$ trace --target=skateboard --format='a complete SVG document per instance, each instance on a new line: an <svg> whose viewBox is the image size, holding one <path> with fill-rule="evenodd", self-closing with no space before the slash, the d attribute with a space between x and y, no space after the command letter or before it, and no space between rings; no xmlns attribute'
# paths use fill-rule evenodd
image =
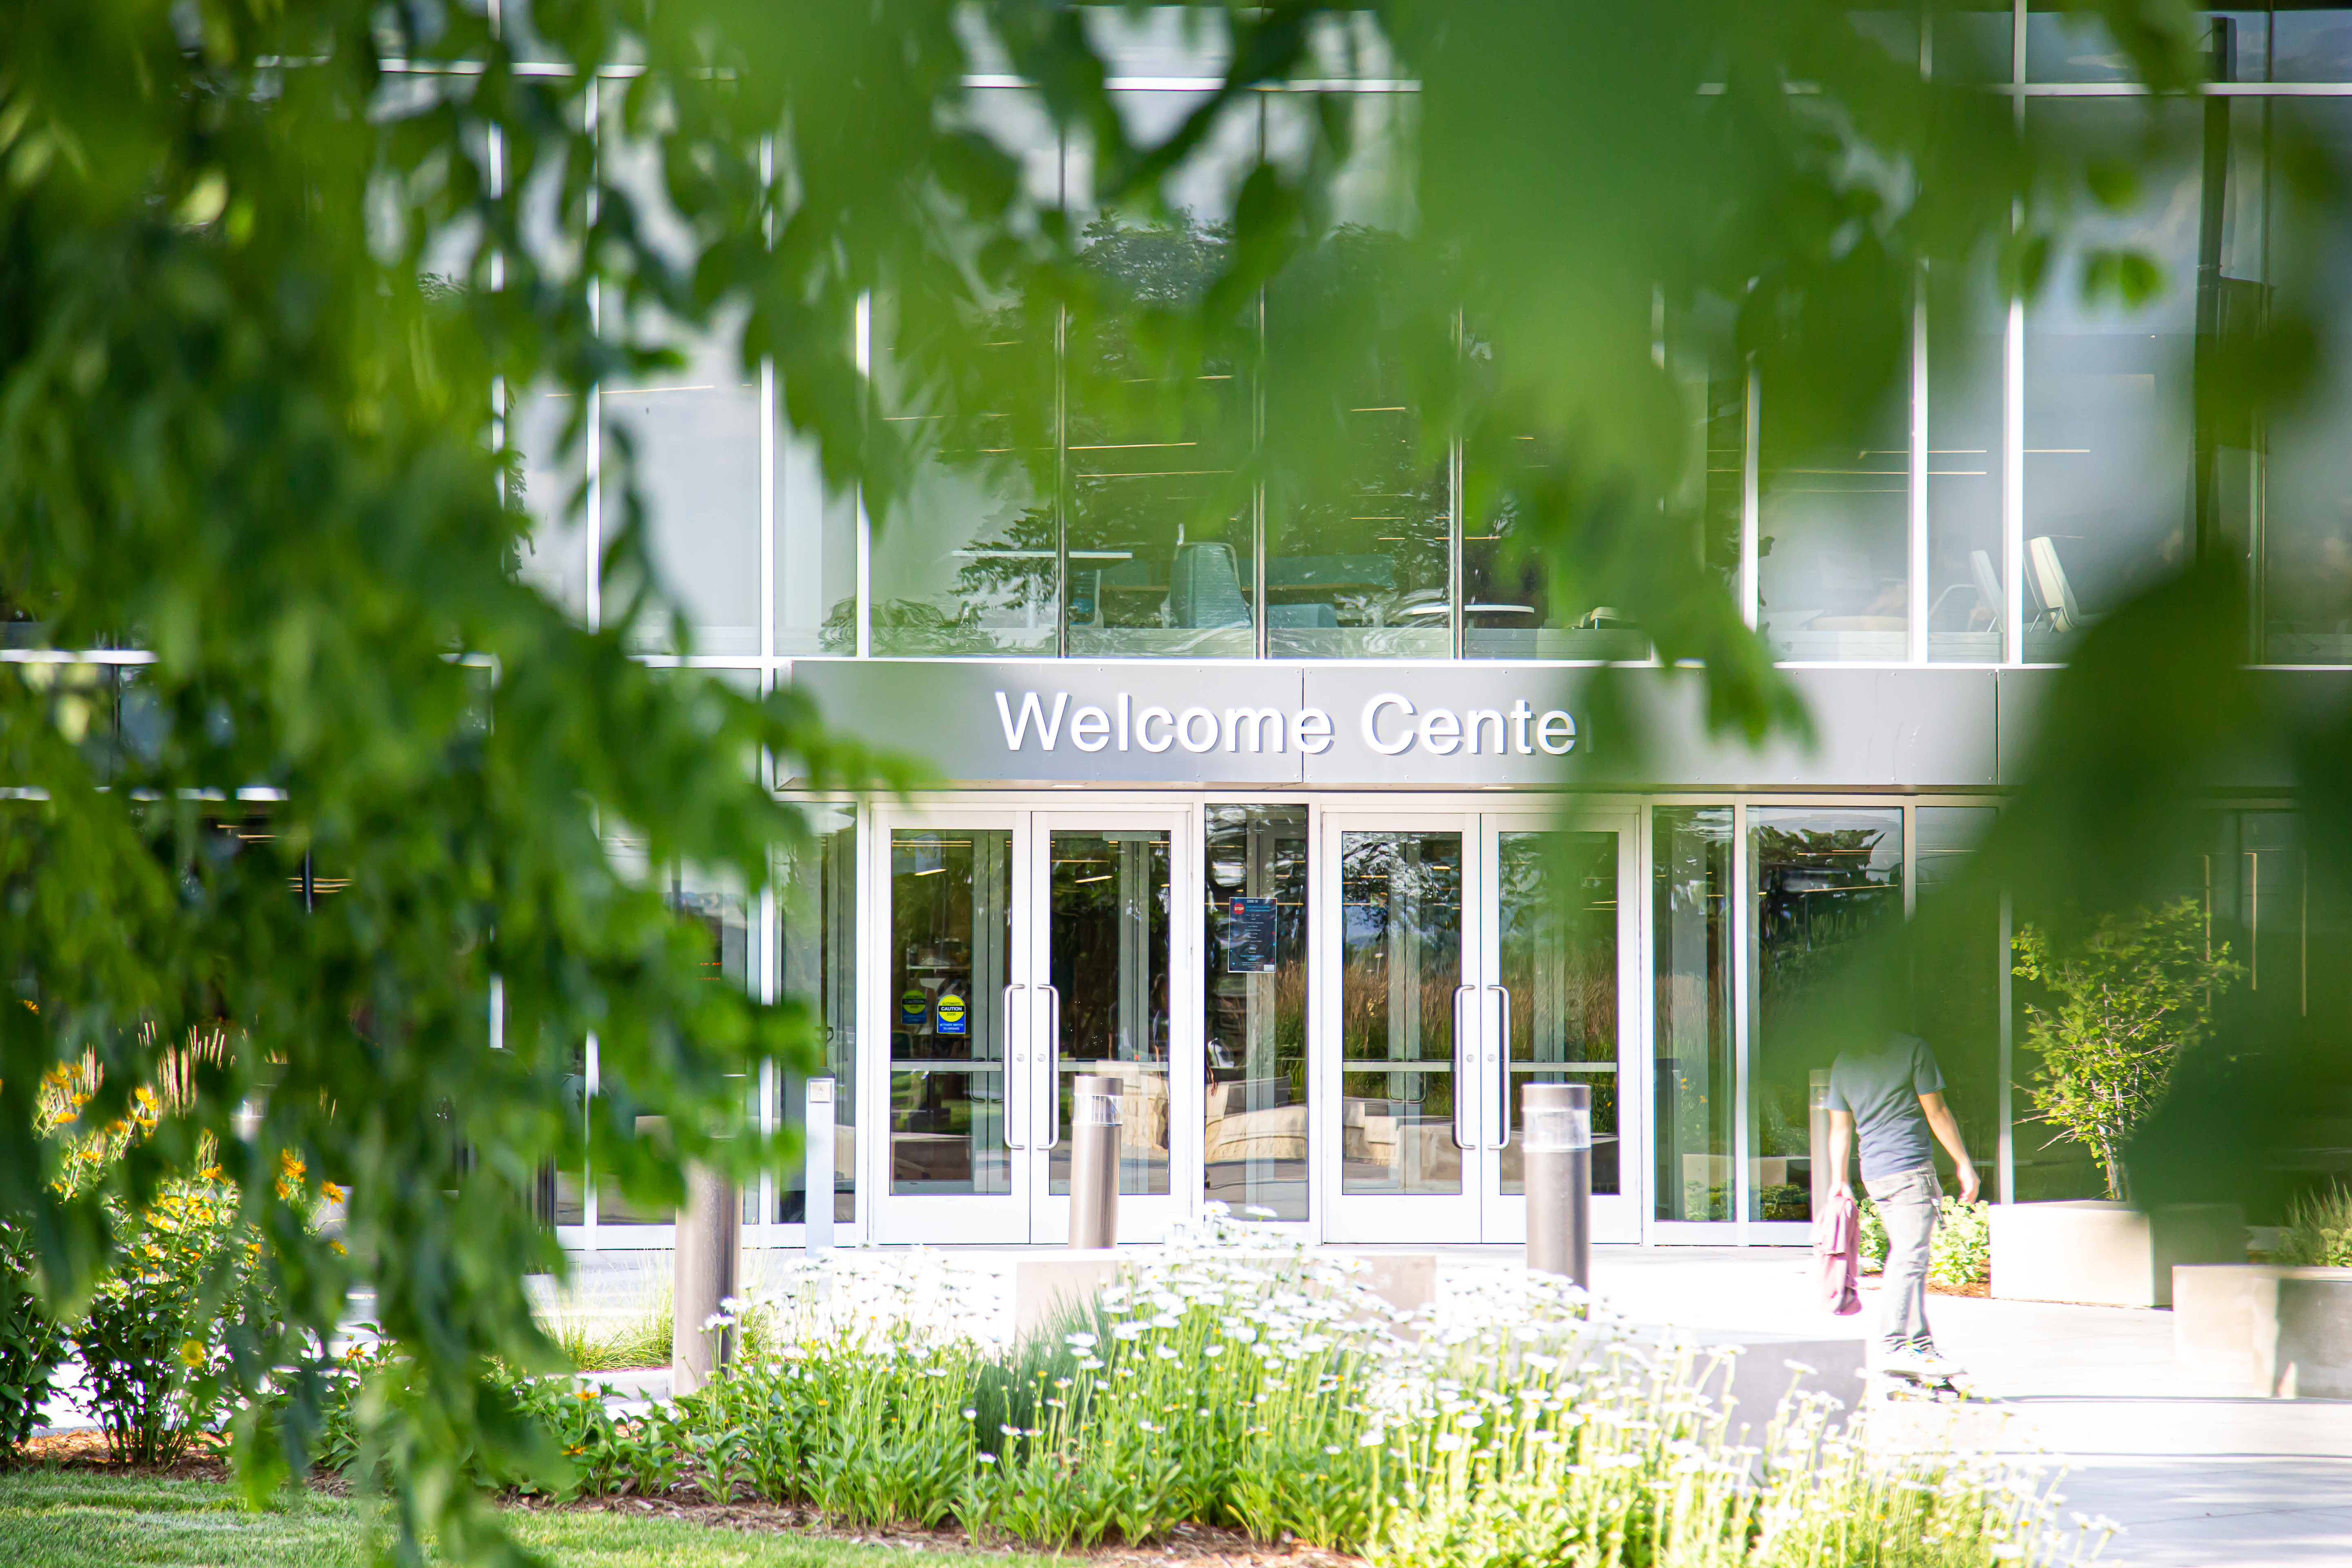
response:
<svg viewBox="0 0 2352 1568"><path fill-rule="evenodd" d="M1885 1369L1877 1374L1885 1380L1889 1398L1928 1401L1939 1403L1974 1402L1980 1397L1969 1386L1965 1372L1937 1375L1899 1369Z"/></svg>

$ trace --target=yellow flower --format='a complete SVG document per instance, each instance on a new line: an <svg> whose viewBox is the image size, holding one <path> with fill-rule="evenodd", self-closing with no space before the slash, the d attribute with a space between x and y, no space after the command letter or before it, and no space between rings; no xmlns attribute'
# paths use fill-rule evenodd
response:
<svg viewBox="0 0 2352 1568"><path fill-rule="evenodd" d="M191 1369L201 1367L205 1358L205 1349L200 1342L193 1338L184 1341L180 1348L182 1360Z"/></svg>

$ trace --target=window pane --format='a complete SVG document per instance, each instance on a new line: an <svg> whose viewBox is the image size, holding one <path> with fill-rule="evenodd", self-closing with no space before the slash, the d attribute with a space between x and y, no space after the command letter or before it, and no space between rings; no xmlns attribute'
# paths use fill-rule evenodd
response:
<svg viewBox="0 0 2352 1568"><path fill-rule="evenodd" d="M646 864L645 846L638 840L616 837L607 840L608 852L625 876L658 878L667 907L703 931L707 943L706 971L712 983L747 989L751 979L749 903L740 879L727 874L674 867L657 872ZM625 1197L615 1179L604 1175L595 1182L598 1227L671 1224L671 1211L643 1206ZM752 1065L743 1062L727 1075L738 1084L739 1103L750 1110L757 1080ZM640 1138L656 1137L659 1117L639 1117L636 1128ZM616 1079L612 1064L600 1063L600 1084L611 1088Z"/></svg>
<svg viewBox="0 0 2352 1568"><path fill-rule="evenodd" d="M1816 1075L1829 1072L1839 1036L1837 1010L1853 1005L1853 994L1841 984L1870 937L1903 919L1902 813L1898 810L1750 809L1748 815L1753 905L1751 959L1755 979L1753 1079L1748 1095L1749 1219L1807 1221L1811 1219L1810 1090Z"/></svg>
<svg viewBox="0 0 2352 1568"><path fill-rule="evenodd" d="M2000 1130L2000 994L2003 966L2000 937L2000 893L1995 888L1957 888L1969 857L1990 831L1999 814L1991 807L1922 807L1915 812L1918 840L1915 852L1920 912L1912 928L1912 1027L1933 1049L1947 1086L1946 1098L1961 1129L1964 1142L1988 1186L1991 1185ZM1938 1166L1948 1169L1948 1162L1938 1152Z"/></svg>
<svg viewBox="0 0 2352 1568"><path fill-rule="evenodd" d="M1375 832L1341 835L1341 1185L1347 1194L1458 1194L1462 1189L1462 1152L1453 1134L1455 1110L1454 1010L1461 969L1462 837L1458 834Z"/></svg>
<svg viewBox="0 0 2352 1568"><path fill-rule="evenodd" d="M578 413L579 400L567 392L541 385L513 398L506 436L516 455L516 467L508 482L509 505L528 516L528 531L520 543L519 576L580 621L586 618L589 548L583 491L587 466L569 425Z"/></svg>
<svg viewBox="0 0 2352 1568"><path fill-rule="evenodd" d="M856 646L856 506L854 495L831 491L824 482L816 440L790 427L787 394L779 375L776 389L779 427L776 434L773 511L776 538L774 552L775 652L782 656L855 653Z"/></svg>
<svg viewBox="0 0 2352 1568"><path fill-rule="evenodd" d="M2200 201L2195 110L2166 109L2154 122L2166 137L2161 155L2144 174L2138 201L2126 212L2088 214L2076 221L2076 246L2026 310L2023 486L2027 550L2025 657L2032 662L2061 658L2083 626L2186 563L2192 447L2189 395ZM2142 102L2118 101L2036 103L2030 110L2061 134L2133 150L2152 116ZM2086 303L2081 272L2083 250L2101 247L2133 248L2150 256L2161 271L2161 290L2136 310L2108 296Z"/></svg>
<svg viewBox="0 0 2352 1568"><path fill-rule="evenodd" d="M890 1154L892 1192L920 1194L1006 1194L1012 1190L1005 1122L1004 991L1010 936L1010 832L988 829L967 832L893 831L890 856Z"/></svg>
<svg viewBox="0 0 2352 1568"><path fill-rule="evenodd" d="M997 300L984 330L976 421L953 435L939 411L900 386L891 366L877 356L876 377L882 418L914 449L919 463L907 497L886 516L876 516L871 563L872 649L882 656L1054 654L1060 612L1054 414L1055 317L1052 310L1034 316L1020 300ZM968 95L968 122L1021 161L1027 196L1044 208L1060 204L1065 182L1060 140L1035 93L1026 89L983 89ZM877 342L887 342L894 301L877 296Z"/></svg>
<svg viewBox="0 0 2352 1568"><path fill-rule="evenodd" d="M1120 1192L1165 1195L1170 1189L1170 836L1164 831L1050 834L1050 965L1058 1004L1056 1112L1065 1130L1074 1124L1074 1079L1081 1074L1114 1077L1120 1081ZM1070 1192L1071 1140L1064 1138L1049 1156L1049 1191L1059 1196Z"/></svg>
<svg viewBox="0 0 2352 1568"><path fill-rule="evenodd" d="M687 362L680 369L627 375L625 384L601 387L604 451L602 521L608 542L627 521L620 464L624 447L635 455L634 480L644 505L649 554L661 584L688 620L692 652L714 655L759 655L760 395L758 378L740 363L740 323L729 322L715 333L690 335L681 345ZM643 651L677 652L665 605L631 630L630 646ZM603 602L607 617L623 614L622 584L607 583Z"/></svg>
<svg viewBox="0 0 2352 1568"><path fill-rule="evenodd" d="M1801 445L1785 433L1769 384L1761 388L1762 464L1759 548L1759 619L1778 657L1794 660L1903 660L1908 650L1908 481L1907 396L1895 395L1847 441Z"/></svg>
<svg viewBox="0 0 2352 1568"><path fill-rule="evenodd" d="M1998 662L2004 657L2002 620L2006 606L2002 505L2003 342L1996 331L1981 330L1937 339L1931 346L1927 471L1928 576L1927 655L1931 660ZM1972 326L1990 329L2000 321L1999 303L1987 299L1973 302Z"/></svg>
<svg viewBox="0 0 2352 1568"><path fill-rule="evenodd" d="M1255 652L1255 495L1245 474L1252 405L1246 364L1231 355L1213 356L1188 384L1171 384L1166 368L1139 344L1134 320L1122 311L1104 320L1073 321L1069 335L1068 409L1070 653L1247 658ZM1086 262L1116 298L1147 307L1194 296L1228 256L1224 230L1200 227L1187 215L1172 225L1125 229L1102 221L1090 229Z"/></svg>
<svg viewBox="0 0 2352 1568"><path fill-rule="evenodd" d="M1268 1219L1307 1219L1309 1137L1306 1041L1308 857L1307 816L1305 806L1211 806L1206 809L1206 935L1204 963L1206 1084L1205 1196ZM1255 943L1270 914L1273 940L1269 950ZM1236 933L1249 937L1237 949Z"/></svg>
<svg viewBox="0 0 2352 1568"><path fill-rule="evenodd" d="M1655 1217L1663 1221L1727 1221L1731 1219L1732 1115L1736 1101L1732 1058L1730 910L1732 811L1727 807L1674 807L1654 812Z"/></svg>
<svg viewBox="0 0 2352 1568"><path fill-rule="evenodd" d="M2269 454L2256 472L2261 559L2257 578L2257 620L2264 631L2259 657L2265 663L2352 663L2352 444L2346 428L2352 414L2352 229L2341 206L2293 200L2285 181L2273 181L2282 195L2273 216L2273 256L2280 259L2276 279L2315 319L2320 334L2321 374L2301 401L2272 416L2263 442ZM2352 167L2352 110L2339 101L2271 104L2276 142L2314 140L2339 174Z"/></svg>
<svg viewBox="0 0 2352 1568"><path fill-rule="evenodd" d="M2300 74L2314 69L2326 69L2331 54L2341 72L2342 43L2324 26L2294 26L2292 12L2279 16L2281 30L2276 42L2288 51L2273 62L2273 16L2261 9L2197 12L2194 21L2200 52L2207 57L2210 79L2246 82L2341 79L2340 76ZM2126 52L2116 44L2103 21L2085 12L2061 13L2046 0L2035 0L2027 25L2027 79L2039 82L2128 82L2137 79ZM2320 17L2344 14L2321 12Z"/></svg>
<svg viewBox="0 0 2352 1568"><path fill-rule="evenodd" d="M856 833L855 807L830 804L806 806L814 838L806 845L778 850L779 997L802 1002L810 1011L828 1074L835 1080L834 1149L835 1218L845 1223L855 1218L856 1156ZM800 1224L805 1218L805 1164L778 1173L776 1221ZM782 1101L774 1119L780 1123L800 1121L806 1112L803 1079L775 1075Z"/></svg>
<svg viewBox="0 0 2352 1568"><path fill-rule="evenodd" d="M1523 1087L1530 1083L1579 1083L1589 1086L1591 1130L1591 1191L1612 1195L1620 1193L1617 836L1611 832L1508 832L1499 835L1497 901L1500 979L1508 994L1508 1100L1511 1136L1498 1159L1502 1192L1524 1193Z"/></svg>

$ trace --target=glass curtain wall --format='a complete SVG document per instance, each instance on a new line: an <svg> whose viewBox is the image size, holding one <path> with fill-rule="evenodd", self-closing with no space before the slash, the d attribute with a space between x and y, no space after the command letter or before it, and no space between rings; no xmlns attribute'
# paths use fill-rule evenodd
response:
<svg viewBox="0 0 2352 1568"><path fill-rule="evenodd" d="M1748 954L1751 993L1747 1108L1748 1219L1803 1222L1811 1219L1811 1085L1829 1069L1842 1042L1856 1040L1856 1029L1869 1027L1869 994L1854 966L1867 956L1871 939L1899 925L1904 917L1902 810L1751 806L1747 813L1751 907Z"/></svg>
<svg viewBox="0 0 2352 1568"><path fill-rule="evenodd" d="M1073 1127L1074 1079L1079 1073L1114 1077L1120 1082L1120 1192L1166 1195L1171 1190L1171 839L1166 830L1054 832L1050 837L1050 966L1058 1008L1056 1110L1062 1128ZM1071 1142L1062 1137L1050 1153L1049 1190L1057 1196L1069 1193Z"/></svg>
<svg viewBox="0 0 2352 1568"><path fill-rule="evenodd" d="M1011 1162L1007 1137L1004 993L1011 942L1011 833L1003 828L964 831L894 830L889 849L890 1180L893 1193L1001 1194L1011 1192Z"/></svg>
<svg viewBox="0 0 2352 1568"><path fill-rule="evenodd" d="M803 807L810 819L810 841L779 849L775 855L777 997L805 1008L823 1059L823 1071L835 1079L833 1203L835 1221L845 1223L856 1219L855 1175L857 1169L856 1096L857 866L856 806L844 804L818 804ZM802 1223L807 1215L805 1162L776 1173L773 1219L780 1223ZM779 1099L769 1110L770 1126L803 1123L805 1112L804 1079L778 1071L770 1079Z"/></svg>
<svg viewBox="0 0 2352 1568"><path fill-rule="evenodd" d="M1913 965L1910 976L1911 1030L1930 1045L1946 1082L1945 1096L1991 1199L2001 1129L2000 1007L2002 968L2000 895L1990 889L1962 889L1957 886L1969 854L1990 831L1999 813L1991 806L1920 806L1914 813L1916 839L1913 853L1916 896ZM1935 1158L1948 1176L1949 1163L1937 1144Z"/></svg>
<svg viewBox="0 0 2352 1568"><path fill-rule="evenodd" d="M1463 835L1380 831L1341 834L1340 949L1342 1191L1353 1194L1459 1194L1463 1188L1462 1149L1454 1138L1456 1097L1455 1014L1462 981Z"/></svg>
<svg viewBox="0 0 2352 1568"><path fill-rule="evenodd" d="M1738 1095L1734 1074L1732 858L1734 812L1729 806L1654 808L1652 818L1654 1028L1653 1107L1655 1218L1661 1221L1727 1221L1732 1218L1733 1124Z"/></svg>
<svg viewBox="0 0 2352 1568"><path fill-rule="evenodd" d="M1203 996L1206 1086L1204 1195L1244 1214L1276 1220L1307 1220L1310 1148L1307 1068L1309 838L1304 805L1210 805L1205 812L1203 864L1206 869Z"/></svg>
<svg viewBox="0 0 2352 1568"><path fill-rule="evenodd" d="M1511 1138L1499 1157L1501 1192L1524 1193L1523 1088L1528 1083L1582 1083L1591 1089L1591 1192L1610 1196L1621 1192L1618 1051L1617 837L1611 833L1528 831L1500 833L1497 847L1498 968L1509 1005L1507 1104Z"/></svg>
<svg viewBox="0 0 2352 1568"><path fill-rule="evenodd" d="M1193 303L1229 258L1231 195L1257 156L1259 108L1247 103L1225 110L1203 150L1164 183L1169 216L1150 223L1096 213L1085 226L1084 262L1100 290L1100 309L1066 321L1064 449L1067 486L1068 653L1075 655L1248 658L1255 653L1255 488L1251 481L1256 334L1254 318L1233 321L1197 374L1178 377L1140 330L1151 310ZM1113 99L1129 136L1153 142L1171 135L1209 95L1175 89L1116 91ZM1092 159L1078 156L1073 171L1091 181Z"/></svg>

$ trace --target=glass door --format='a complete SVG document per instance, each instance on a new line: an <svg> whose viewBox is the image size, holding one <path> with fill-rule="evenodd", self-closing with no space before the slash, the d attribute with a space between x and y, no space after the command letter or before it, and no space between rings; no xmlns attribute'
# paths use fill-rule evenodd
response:
<svg viewBox="0 0 2352 1568"><path fill-rule="evenodd" d="M1635 885L1636 817L1614 810L1564 818L1549 813L1325 817L1326 975L1318 1036L1328 1091L1318 1102L1330 1240L1512 1243L1525 1240L1522 1093L1528 1083L1582 1082L1592 1089L1594 1235L1599 1241L1639 1240L1640 1100L1619 1092L1629 1052L1626 999L1637 993L1635 930L1620 888Z"/></svg>
<svg viewBox="0 0 2352 1568"><path fill-rule="evenodd" d="M1528 1083L1583 1083L1591 1089L1592 1218L1594 1240L1628 1243L1640 1240L1638 1137L1639 1097L1622 1094L1628 1049L1624 1000L1638 991L1637 947L1622 888L1639 887L1633 858L1636 820L1630 812L1580 812L1565 822L1557 815L1486 815L1481 818L1479 850L1484 871L1476 955L1481 1089L1503 1125L1488 1124L1481 1236L1487 1241L1525 1241L1523 1091Z"/></svg>
<svg viewBox="0 0 2352 1568"><path fill-rule="evenodd" d="M874 900L876 964L866 997L867 1039L888 1042L885 1071L860 1075L879 1100L861 1121L887 1128L872 1179L875 1240L1025 1243L1031 1235L1030 1194L1037 1169L1034 1058L1043 1058L1042 1011L1034 988L1022 855L1028 844L1026 815L885 810L877 811L880 897Z"/></svg>
<svg viewBox="0 0 2352 1568"><path fill-rule="evenodd" d="M1465 958L1465 910L1478 907L1475 816L1325 814L1321 872L1329 920L1322 921L1318 1045L1324 1065L1316 1099L1326 1201L1325 1237L1337 1241L1475 1241L1481 1235L1480 1203L1486 1167L1476 1045L1478 998Z"/></svg>
<svg viewBox="0 0 2352 1568"><path fill-rule="evenodd" d="M1037 813L1030 840L1037 924L1028 946L1030 994L1035 998L1046 1056L1038 1061L1039 1097L1032 1240L1061 1242L1067 1237L1072 1081L1080 1074L1111 1076L1120 1080L1120 1239L1156 1240L1200 1182L1196 1140L1174 1138L1174 1128L1199 1126L1198 1067L1171 1070L1197 1058L1184 1010L1171 1005L1181 954L1192 951L1191 902L1175 895L1190 883L1187 812L1124 810Z"/></svg>

